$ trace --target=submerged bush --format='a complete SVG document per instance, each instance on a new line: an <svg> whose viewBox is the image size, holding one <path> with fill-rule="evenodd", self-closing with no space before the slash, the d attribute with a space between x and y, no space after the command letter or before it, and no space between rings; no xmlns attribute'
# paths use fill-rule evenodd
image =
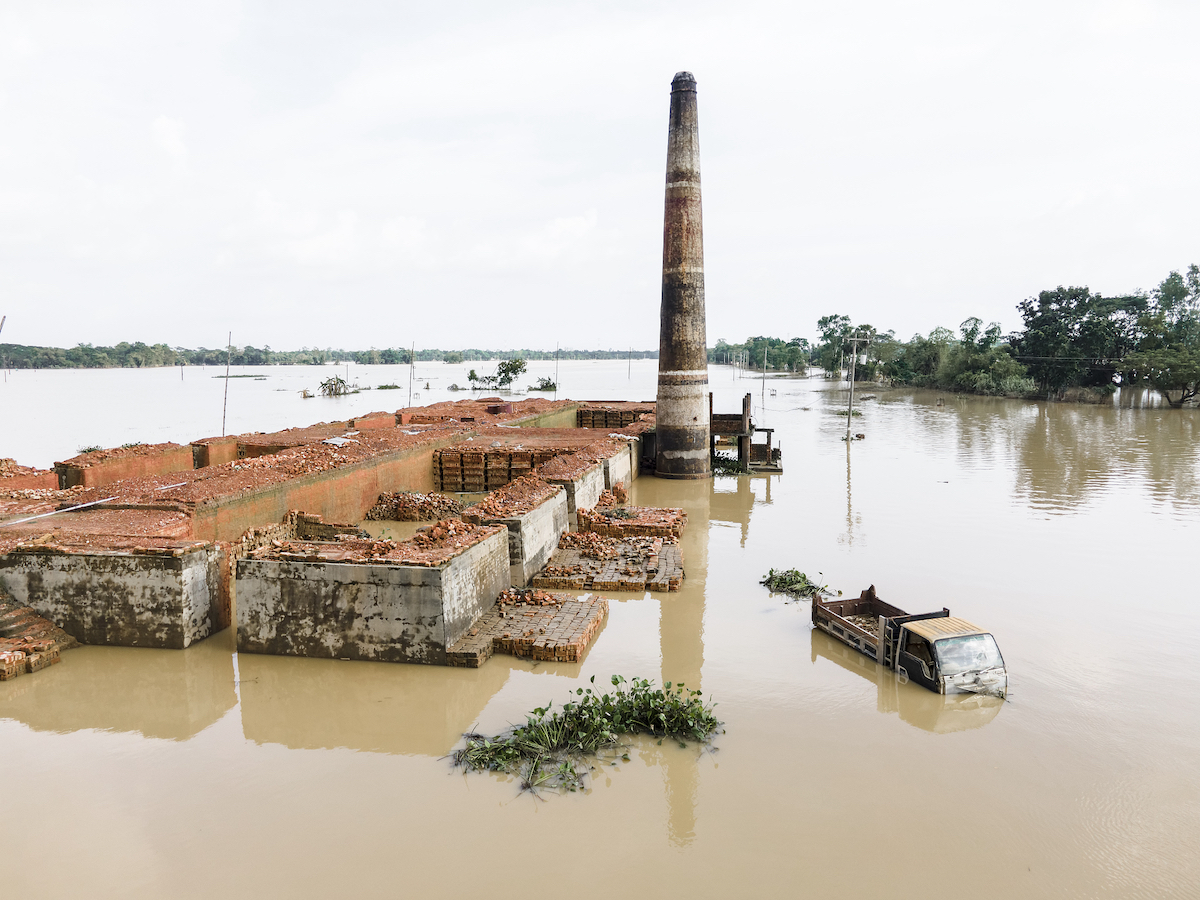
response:
<svg viewBox="0 0 1200 900"><path fill-rule="evenodd" d="M582 788L587 769L580 769L583 758L618 748L620 735L646 734L677 740L685 747L687 741L707 742L721 726L712 711L715 704L704 705L699 691L687 690L683 684L667 682L663 689L655 689L651 681L634 677L630 682L615 674L611 679L615 692L598 694L590 687L575 690L579 700L564 703L560 711L551 711L552 704L534 710L525 723L491 738L478 734L466 734L466 746L453 754L453 762L469 770L493 771L519 775L524 790L536 791L541 788L576 790Z"/></svg>
<svg viewBox="0 0 1200 900"><path fill-rule="evenodd" d="M736 458L713 452L711 459L711 469L714 476L735 475L743 474L740 464Z"/></svg>

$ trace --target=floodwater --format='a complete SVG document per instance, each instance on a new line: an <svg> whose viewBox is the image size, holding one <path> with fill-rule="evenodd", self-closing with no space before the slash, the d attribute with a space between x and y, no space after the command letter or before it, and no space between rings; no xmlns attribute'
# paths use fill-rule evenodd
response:
<svg viewBox="0 0 1200 900"><path fill-rule="evenodd" d="M717 411L737 411L741 393L753 391L756 415L782 445L785 474L694 483L639 479L632 502L687 507L684 590L668 595L614 595L607 623L583 664L534 664L497 656L477 670L236 655L228 631L183 652L86 647L48 671L0 685L0 754L5 772L0 839L3 884L12 891L70 887L91 897L338 896L361 891L390 896L662 896L1185 897L1200 892L1200 677L1194 548L1200 535L1199 413L1191 410L1104 408L876 391L852 425L866 440L843 443L845 391L818 378L753 381L713 367ZM509 779L454 771L446 758L466 729L499 730L534 708L616 673L685 682L715 699L727 729L709 749L635 740L630 762L598 768L584 794L534 798ZM994 631L1010 671L1009 701L929 695L811 629L809 604L771 595L757 581L772 567L797 567L850 594L874 584L883 598L911 611L944 607ZM654 396L652 363L563 363L568 396L641 399ZM107 416L125 425L135 412L156 428L131 376ZM333 417L334 400L296 403L300 423ZM21 457L6 425L0 455ZM63 426L59 445L91 439Z"/></svg>

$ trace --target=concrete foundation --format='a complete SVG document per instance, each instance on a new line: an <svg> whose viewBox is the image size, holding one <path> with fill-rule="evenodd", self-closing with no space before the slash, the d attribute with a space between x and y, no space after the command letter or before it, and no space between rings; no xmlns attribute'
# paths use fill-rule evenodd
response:
<svg viewBox="0 0 1200 900"><path fill-rule="evenodd" d="M604 466L597 462L575 478L563 479L543 476L544 480L551 484L556 484L565 488L568 508L568 521L571 528L577 527L578 520L577 513L579 509L591 509L595 507L600 495L605 489Z"/></svg>
<svg viewBox="0 0 1200 900"><path fill-rule="evenodd" d="M510 583L508 532L500 528L440 566L417 566L375 562L299 561L272 559L244 559L237 562L237 644L239 652L447 665L447 648L462 637Z"/></svg>
<svg viewBox="0 0 1200 900"><path fill-rule="evenodd" d="M182 649L229 625L228 610L220 598L220 551L213 543L187 547L129 552L66 552L61 550L19 549L0 557L0 582L20 603L27 605L86 644Z"/></svg>
<svg viewBox="0 0 1200 900"><path fill-rule="evenodd" d="M565 489L560 489L553 496L529 512L509 518L481 518L480 523L486 525L503 525L508 530L510 575L512 585L523 587L544 567L555 549L561 536L569 528L569 508Z"/></svg>

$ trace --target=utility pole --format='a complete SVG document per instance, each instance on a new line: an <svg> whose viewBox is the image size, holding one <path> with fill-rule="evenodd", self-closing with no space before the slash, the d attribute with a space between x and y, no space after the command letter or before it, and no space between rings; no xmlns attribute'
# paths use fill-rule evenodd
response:
<svg viewBox="0 0 1200 900"><path fill-rule="evenodd" d="M559 357L560 343L556 341L556 351L555 360L556 364L555 371L555 384L554 399L557 400L558 385L559 379Z"/></svg>
<svg viewBox="0 0 1200 900"><path fill-rule="evenodd" d="M408 407L411 408L412 404L413 380L415 377L415 340L412 344L410 351L410 381Z"/></svg>
<svg viewBox="0 0 1200 900"><path fill-rule="evenodd" d="M222 437L226 435L226 416L230 369L231 353L232 346L231 343L231 332L230 330L227 341L227 367L225 379L225 384L222 423Z"/></svg>
<svg viewBox="0 0 1200 900"><path fill-rule="evenodd" d="M854 383L856 364L858 352L857 347L858 343L870 344L870 338L866 337L861 337L856 333L847 339L852 348L851 353L849 401L847 415L847 441L850 441L853 409Z"/></svg>

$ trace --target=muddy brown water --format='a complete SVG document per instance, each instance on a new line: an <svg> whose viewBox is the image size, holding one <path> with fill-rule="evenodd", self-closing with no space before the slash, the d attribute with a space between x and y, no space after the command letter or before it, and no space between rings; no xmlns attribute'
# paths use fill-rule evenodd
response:
<svg viewBox="0 0 1200 900"><path fill-rule="evenodd" d="M718 412L754 389L757 413L783 445L785 474L694 483L639 479L630 502L687 507L684 589L676 595L614 595L608 620L583 664L536 665L498 656L477 670L236 655L229 631L182 652L82 647L48 671L0 685L0 742L6 815L0 817L1 882L13 891L72 886L92 897L333 896L356 890L391 896L606 896L631 889L658 896L1184 897L1200 886L1200 717L1194 551L1200 531L1197 411L1065 406L894 392L864 402L853 427L867 439L844 444L845 419L831 413L846 395L821 379L772 381L773 397L714 368ZM716 699L727 729L709 749L636 739L629 763L597 767L587 793L534 799L510 779L453 771L446 758L466 729L499 730L531 709L615 673L686 682ZM905 684L810 627L808 604L771 595L756 582L771 568L794 566L848 593L874 583L883 599L914 611L942 607L993 630L1010 669L1011 698L939 697Z"/></svg>

